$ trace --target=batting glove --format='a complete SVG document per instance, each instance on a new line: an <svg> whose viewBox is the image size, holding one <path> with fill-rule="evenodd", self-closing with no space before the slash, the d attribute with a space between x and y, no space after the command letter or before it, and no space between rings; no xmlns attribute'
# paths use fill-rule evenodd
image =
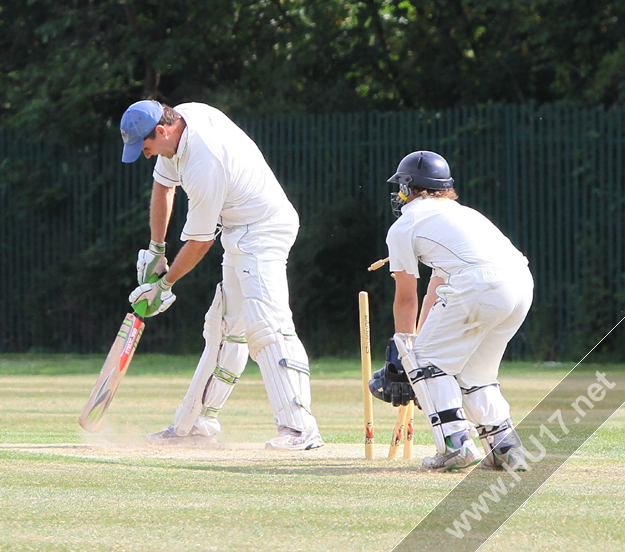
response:
<svg viewBox="0 0 625 552"><path fill-rule="evenodd" d="M166 244L150 241L148 250L140 250L138 254L137 267L137 280L140 286L147 283L152 275L156 274L160 277L167 273L169 269L167 260L165 256L166 252Z"/></svg>
<svg viewBox="0 0 625 552"><path fill-rule="evenodd" d="M169 284L163 277L153 284L148 283L140 285L129 295L129 300L135 308L140 301L147 301L147 308L145 313L145 317L151 317L166 311L177 298L171 291L172 284Z"/></svg>

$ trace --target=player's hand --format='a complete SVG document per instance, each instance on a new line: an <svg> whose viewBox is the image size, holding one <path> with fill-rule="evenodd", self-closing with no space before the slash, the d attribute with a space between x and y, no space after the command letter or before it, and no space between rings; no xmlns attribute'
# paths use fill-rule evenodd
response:
<svg viewBox="0 0 625 552"><path fill-rule="evenodd" d="M148 305L146 310L145 317L151 317L161 313L168 309L177 298L171 291L172 284L169 284L163 276L156 282L143 284L137 287L129 296L129 301L135 306L142 301L146 300Z"/></svg>
<svg viewBox="0 0 625 552"><path fill-rule="evenodd" d="M140 250L138 254L137 267L137 280L139 285L146 284L154 273L160 277L167 273L169 269L167 260L165 256L166 250L166 244L160 244L151 240L148 250Z"/></svg>

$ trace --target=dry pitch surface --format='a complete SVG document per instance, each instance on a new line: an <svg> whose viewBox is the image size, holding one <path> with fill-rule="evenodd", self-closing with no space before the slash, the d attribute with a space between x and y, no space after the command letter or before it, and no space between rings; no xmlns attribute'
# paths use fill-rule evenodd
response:
<svg viewBox="0 0 625 552"><path fill-rule="evenodd" d="M214 449L151 448L145 444L144 433L168 426L177 403L188 382L188 376L127 376L99 433L86 435L75 422L96 376L0 376L0 551L173 551L389 551L463 477L459 474L445 475L423 472L418 467L420 459L433 451L424 421L417 418L414 460L386 460L395 410L381 403L376 403L377 459L373 462L363 459L361 389L358 376L313 380L314 406L327 446L313 451L287 453L264 450L264 441L273 435L273 423L262 384L256 373L250 373L238 386L222 415L224 430L221 447ZM613 551L625 549L624 489L625 471L625 413L621 409L538 493L527 502L481 550L512 549L522 551ZM559 381L563 371L542 369L534 374L513 371L501 379L512 405L514 418L519 419Z"/></svg>

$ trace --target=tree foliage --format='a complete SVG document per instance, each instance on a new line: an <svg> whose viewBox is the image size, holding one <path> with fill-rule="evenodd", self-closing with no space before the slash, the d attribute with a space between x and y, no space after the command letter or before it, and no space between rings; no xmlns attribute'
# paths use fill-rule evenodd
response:
<svg viewBox="0 0 625 552"><path fill-rule="evenodd" d="M0 145L0 201L4 201L5 228L20 228L18 221L38 220L32 231L46 233L46 223L58 221L82 199L72 197L66 182L73 171L89 181L90 194L101 195L103 206L121 164L103 164L91 172L84 171L79 161L107 148L125 107L141 98L154 98L172 106L185 101L205 101L235 116L369 111L426 110L497 103L597 105L608 106L625 103L625 3L605 0L169 0L0 0L0 126L22 130ZM59 303L59 309L44 311L46 323L31 328L42 347L69 350L90 346L101 329L89 325L103 304L94 299L89 283L107 273L101 297L125 297L137 235L146 229L145 198L129 201L116 233L100 240L106 209L82 226L81 240L91 245L44 262L40 279L28 283L35 291L23 306L28 319L40 320L42 306ZM315 355L339 351L344 339L355 340L353 293L374 281L369 274L354 276L350 267L368 265L374 253L363 245L384 231L362 215L363 205L341 205L323 212L303 231L291 258L293 303L303 335L316 339ZM590 342L575 337L582 334L593 338L609 320L609 295L597 303L595 293L561 285L556 299L575 312L595 314L585 326L572 318L570 340L583 348ZM610 250L592 245L610 230L595 226L581 233L575 247L596 261L587 266L606 266ZM560 311L544 305L534 331L550 356ZM0 258L7 259L9 250L31 259L41 253L34 248L21 251L18 231L0 242ZM180 294L178 308L192 324L200 324L206 307ZM205 261L216 271L205 281L186 279L179 286L203 286L201 296L208 296L220 269L216 258ZM172 328L157 320L144 345L156 347ZM460 131L478 133L484 123L458 130L449 118L448 132L436 138L453 141ZM43 136L47 157L38 157L15 138L18 134L36 150ZM591 271L579 277L600 287L608 285ZM68 336L91 332L93 338L77 345ZM380 315L380 326L390 327L390 310ZM73 295L82 300L54 303L56 297ZM479 178L496 181L486 171ZM618 286L616 299L622 300L624 292ZM600 189L594 181L587 188Z"/></svg>
<svg viewBox="0 0 625 552"><path fill-rule="evenodd" d="M141 98L155 98L170 104L193 100L206 101L235 114L295 113L376 109L433 108L489 103L562 102L611 105L625 101L625 40L621 31L625 14L625 4L606 0L366 0L345 2L341 0L100 0L0 0L0 123L48 133L51 138L75 144L97 143L106 124L115 127L126 105Z"/></svg>

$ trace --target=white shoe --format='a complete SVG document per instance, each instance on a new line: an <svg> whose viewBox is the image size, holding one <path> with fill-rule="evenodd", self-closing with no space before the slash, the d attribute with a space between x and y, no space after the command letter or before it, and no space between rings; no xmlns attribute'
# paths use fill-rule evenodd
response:
<svg viewBox="0 0 625 552"><path fill-rule="evenodd" d="M171 446L194 447L214 447L218 446L216 435L209 436L202 433L194 427L189 434L185 436L181 436L175 433L173 426L169 426L168 428L159 432L151 433L146 436L148 443L155 446Z"/></svg>
<svg viewBox="0 0 625 552"><path fill-rule="evenodd" d="M284 426L279 428L278 435L267 441L265 447L266 449L285 450L308 450L321 447L324 443L317 427L310 428L304 431L300 431Z"/></svg>
<svg viewBox="0 0 625 552"><path fill-rule="evenodd" d="M460 448L454 450L447 441L447 448L448 452L444 455L438 454L434 457L425 457L422 462L423 469L442 471L446 472L453 470L466 468L479 463L482 459L473 441L469 438L462 443Z"/></svg>
<svg viewBox="0 0 625 552"><path fill-rule="evenodd" d="M484 469L503 469L503 463L507 464L509 471L526 471L529 469L523 449L518 447L502 448L498 446L485 458L484 465Z"/></svg>
<svg viewBox="0 0 625 552"><path fill-rule="evenodd" d="M524 449L520 437L514 428L511 420L507 419L500 426L480 426L481 430L480 437L487 453L480 467L484 469L497 470L502 470L505 463L507 471L528 471L529 467L526 461ZM493 442L497 444L493 448Z"/></svg>

